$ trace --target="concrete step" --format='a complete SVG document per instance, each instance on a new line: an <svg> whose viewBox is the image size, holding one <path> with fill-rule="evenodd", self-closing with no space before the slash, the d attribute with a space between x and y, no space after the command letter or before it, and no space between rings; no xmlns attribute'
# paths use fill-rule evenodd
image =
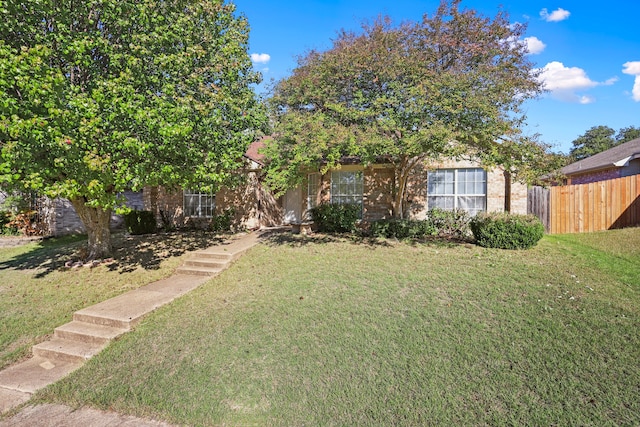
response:
<svg viewBox="0 0 640 427"><path fill-rule="evenodd" d="M34 346L32 350L34 356L49 359L55 361L72 362L85 361L97 354L107 345L105 344L88 343L72 340L57 338L53 338L52 340L43 342Z"/></svg>
<svg viewBox="0 0 640 427"><path fill-rule="evenodd" d="M214 276L220 273L224 269L220 268L213 268L201 266L195 266L183 265L176 270L176 273L181 274L191 275L198 276Z"/></svg>
<svg viewBox="0 0 640 427"><path fill-rule="evenodd" d="M235 254L228 252L220 252L219 250L211 251L205 250L201 250L193 253L191 258L204 259L215 259L219 260L230 261L234 260L237 256Z"/></svg>
<svg viewBox="0 0 640 427"><path fill-rule="evenodd" d="M78 341L96 344L105 344L128 331L128 329L114 327L78 321L73 321L54 329L54 336L58 338Z"/></svg>
<svg viewBox="0 0 640 427"><path fill-rule="evenodd" d="M222 270L228 266L230 262L221 260L211 259L191 258L186 260L184 265L187 266L204 267Z"/></svg>

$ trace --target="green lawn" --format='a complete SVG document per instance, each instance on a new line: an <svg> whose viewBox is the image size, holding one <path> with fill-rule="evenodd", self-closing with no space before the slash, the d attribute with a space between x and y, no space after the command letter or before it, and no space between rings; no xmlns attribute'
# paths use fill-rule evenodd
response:
<svg viewBox="0 0 640 427"><path fill-rule="evenodd" d="M74 406L86 405L188 425L640 425L640 228L585 235L547 236L530 251L491 250L469 245L353 241L328 237L281 237L251 250L224 273L170 305L157 311L71 376L37 394L39 401L58 402Z"/></svg>
<svg viewBox="0 0 640 427"><path fill-rule="evenodd" d="M95 268L81 268L64 271L65 261L78 260L86 241L86 236L69 237L40 241L17 247L0 248L0 369L28 356L33 345L48 338L53 332L54 328L70 321L75 311L159 279L170 275L182 262L182 256L186 251L208 246L216 237L208 234L183 233L179 234L160 234L149 236L127 236L115 234L113 241L115 251L113 262L103 264Z"/></svg>

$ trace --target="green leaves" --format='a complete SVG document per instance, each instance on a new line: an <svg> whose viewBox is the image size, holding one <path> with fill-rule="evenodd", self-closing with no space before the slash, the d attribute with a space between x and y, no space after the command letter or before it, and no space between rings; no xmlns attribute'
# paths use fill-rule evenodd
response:
<svg viewBox="0 0 640 427"><path fill-rule="evenodd" d="M442 3L434 15L425 15L422 21L394 25L389 18L381 18L370 25L364 25L360 33L340 32L331 49L324 52L313 51L302 57L292 75L277 84L271 104L276 123L276 135L267 150L269 184L280 189L297 183L300 175L311 165L336 166L342 156L357 156L365 163L384 161L395 165L398 179L398 212L407 175L412 167L425 159L466 155L480 157L492 165L505 159L496 149L496 141L506 137L517 143L520 137L519 124L525 119L518 111L523 101L540 93L542 89L521 45L513 42L523 34L524 26L510 23L505 15L499 14L491 20L472 10L459 10L459 0Z"/></svg>
<svg viewBox="0 0 640 427"><path fill-rule="evenodd" d="M133 184L139 189L146 184L180 185L188 182L219 183L237 163L265 118L250 86L258 81L258 75L252 71L247 49L249 27L244 19L235 16L233 5L217 1L174 0L169 2L124 0L116 1L58 3L38 2L0 4L0 13L10 18L0 25L0 137L3 154L3 181L19 185L37 171L41 185L49 194L66 197L80 194L88 197L100 193L106 207L115 207L117 194Z"/></svg>
<svg viewBox="0 0 640 427"><path fill-rule="evenodd" d="M0 42L0 179L4 186L28 187L53 197L59 196L84 201L87 205L107 210L122 204L117 195L128 188L139 189L146 185L218 185L237 167L248 145L265 122L265 116L250 85L260 82L247 53L249 27L245 19L235 15L235 7L218 0L104 0L87 2L0 2Z"/></svg>

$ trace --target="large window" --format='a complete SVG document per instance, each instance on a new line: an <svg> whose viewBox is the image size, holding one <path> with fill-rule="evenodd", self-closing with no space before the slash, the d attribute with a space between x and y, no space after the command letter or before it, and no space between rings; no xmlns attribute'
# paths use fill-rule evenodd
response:
<svg viewBox="0 0 640 427"><path fill-rule="evenodd" d="M482 211L486 211L486 171L480 168L470 168L468 169L442 169L433 171L428 173L428 209L439 208L447 210L463 209L473 216Z"/></svg>
<svg viewBox="0 0 640 427"><path fill-rule="evenodd" d="M184 190L183 195L183 205L185 217L201 217L205 218L212 217L215 211L215 193L205 193L193 190Z"/></svg>
<svg viewBox="0 0 640 427"><path fill-rule="evenodd" d="M331 173L331 203L336 204L358 204L362 210L363 199L363 175L362 171L335 171Z"/></svg>

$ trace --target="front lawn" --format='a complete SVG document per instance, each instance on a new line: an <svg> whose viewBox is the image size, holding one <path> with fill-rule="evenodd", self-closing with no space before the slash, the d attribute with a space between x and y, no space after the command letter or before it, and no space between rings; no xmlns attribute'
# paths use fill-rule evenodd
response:
<svg viewBox="0 0 640 427"><path fill-rule="evenodd" d="M205 233L178 233L141 236L126 236L121 233L114 236L113 243L115 251L113 260L93 268L64 269L66 261L78 260L86 243L86 236L74 236L44 240L16 247L0 247L0 369L28 356L33 345L48 338L53 332L54 328L70 321L75 311L170 275L183 260L181 256L187 251L206 247L215 243L217 236Z"/></svg>
<svg viewBox="0 0 640 427"><path fill-rule="evenodd" d="M172 304L161 308L70 377L40 392L37 399L77 406L86 405L188 425L639 425L640 417L640 228L585 235L547 236L530 251L489 250L471 245L413 244L390 242L355 242L323 236L305 237L281 236L251 250L224 273Z"/></svg>

